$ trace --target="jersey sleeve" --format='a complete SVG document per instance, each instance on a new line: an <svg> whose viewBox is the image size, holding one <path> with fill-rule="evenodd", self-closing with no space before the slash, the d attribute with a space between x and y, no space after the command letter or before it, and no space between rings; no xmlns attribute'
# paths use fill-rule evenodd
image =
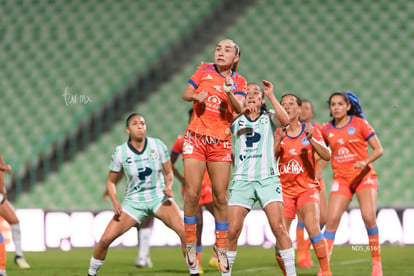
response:
<svg viewBox="0 0 414 276"><path fill-rule="evenodd" d="M314 129L312 137L317 141L320 143L326 144L324 139L320 130L320 128L316 127L314 127Z"/></svg>
<svg viewBox="0 0 414 276"><path fill-rule="evenodd" d="M121 150L121 146L117 146L113 154L112 155L111 162L109 166L110 171L119 172L122 170L122 165Z"/></svg>
<svg viewBox="0 0 414 276"><path fill-rule="evenodd" d="M159 147L159 151L161 163L165 163L170 160L170 156L168 150L168 149L165 143L160 140L158 140Z"/></svg>
<svg viewBox="0 0 414 276"><path fill-rule="evenodd" d="M235 81L236 83L236 87L234 91L233 92L234 95L240 95L244 97L246 97L247 93L247 83L244 77L238 75Z"/></svg>
<svg viewBox="0 0 414 276"><path fill-rule="evenodd" d="M205 67L208 66L208 63L203 63L198 67L196 71L193 75L188 81L189 85L190 83L196 90L199 86L201 81L202 72Z"/></svg>
<svg viewBox="0 0 414 276"><path fill-rule="evenodd" d="M371 126L367 120L363 119L361 119L361 126L362 134L365 140L366 141L367 141L372 137L376 135L375 131L372 126Z"/></svg>
<svg viewBox="0 0 414 276"><path fill-rule="evenodd" d="M183 148L183 136L178 136L176 140L174 142L171 150L171 154L178 155L182 154Z"/></svg>

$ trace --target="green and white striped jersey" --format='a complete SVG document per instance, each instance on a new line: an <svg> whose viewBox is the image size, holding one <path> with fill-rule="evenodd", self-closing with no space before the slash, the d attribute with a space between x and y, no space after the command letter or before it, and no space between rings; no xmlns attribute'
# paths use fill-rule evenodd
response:
<svg viewBox="0 0 414 276"><path fill-rule="evenodd" d="M170 159L168 148L161 140L149 137L146 137L144 149L140 152L135 149L129 142L125 142L124 144L117 146L112 158L109 168L111 171L118 172L123 171L126 178L126 187L124 201L141 202L149 202L164 196L163 190L165 186L162 164L166 162Z"/></svg>
<svg viewBox="0 0 414 276"><path fill-rule="evenodd" d="M275 124L273 120L274 113L263 113L253 121L249 117L242 115L231 124L233 152L234 157L233 180L244 180L251 181L265 179L271 176L277 175L276 164L274 153L274 132L276 128Z"/></svg>

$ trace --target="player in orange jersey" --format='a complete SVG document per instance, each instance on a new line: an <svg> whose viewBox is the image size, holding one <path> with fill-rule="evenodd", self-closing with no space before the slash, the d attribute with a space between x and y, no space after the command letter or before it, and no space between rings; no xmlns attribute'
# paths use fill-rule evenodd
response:
<svg viewBox="0 0 414 276"><path fill-rule="evenodd" d="M189 267L197 267L196 246L196 225L202 181L206 167L212 183L216 236L216 242L214 248L217 254L221 272L229 272L229 265L226 253L226 243L228 228L228 222L227 205L228 201L227 190L230 177L231 157L231 136L230 125L234 115L241 112L244 104L246 93L246 80L240 75L236 71L240 56L240 48L235 42L227 38L217 43L214 55L214 63L203 63L192 76L182 96L185 101L192 102L194 112L185 133L183 150L185 185L184 208L184 221L186 233L186 260Z"/></svg>
<svg viewBox="0 0 414 276"><path fill-rule="evenodd" d="M311 124L307 124L299 121L299 116L302 103L300 99L294 94L285 94L281 99L281 104L289 116L290 120L289 126L285 128L280 128L276 131L275 140L275 150L282 187L284 203L284 213L286 228L289 229L292 221L294 220L297 211L303 219L307 231L309 235L324 275L331 275L329 264L327 243L320 229L319 216L320 186L315 174L316 158L321 158L327 161L330 159L330 152L323 140L321 133Z"/></svg>
<svg viewBox="0 0 414 276"><path fill-rule="evenodd" d="M313 263L309 249L311 244L310 240L304 238L305 226L302 218L299 213L297 213L298 221L296 229L297 257L297 266L303 268L309 268L313 266ZM322 159L318 159L316 163L316 178L318 179L320 186L320 225L322 229L326 222L327 210L327 202L326 189L323 177L323 169L327 166L328 162ZM321 133L322 129L322 125L318 124L313 121L314 111L312 103L308 100L302 100L302 105L300 115L300 121L301 121L307 124L312 124L314 128L318 129Z"/></svg>
<svg viewBox="0 0 414 276"><path fill-rule="evenodd" d="M348 207L353 198L353 194L356 194L360 206L361 214L367 230L370 248L373 260L372 275L382 275L382 267L380 253L380 248L376 218L377 185L377 177L372 164L376 160L383 154L383 148L374 130L365 118L363 114L357 98L353 93L347 92L334 92L329 99L329 106L331 115L333 120L323 126L323 137L332 150L331 164L333 172L333 179L328 206L328 214L326 226L325 236L328 242L329 252L332 251L336 231L339 225L342 215ZM368 145L373 149L369 154L368 150Z"/></svg>
<svg viewBox="0 0 414 276"><path fill-rule="evenodd" d="M199 203L199 209L197 215L197 227L196 231L197 242L196 247L198 263L198 269L200 275L204 273L202 266L202 245L201 241L203 226L203 205L214 217L214 210L212 194L211 181L206 170L202 182L201 193ZM185 187L184 177L177 169L174 164L182 153L183 151L184 136L179 135L173 144L170 157L173 167L174 176L179 180L182 185L182 193L184 197ZM218 269L218 261L216 255L213 250L213 255L209 262L210 266L214 267ZM188 113L190 119L193 112L192 107Z"/></svg>

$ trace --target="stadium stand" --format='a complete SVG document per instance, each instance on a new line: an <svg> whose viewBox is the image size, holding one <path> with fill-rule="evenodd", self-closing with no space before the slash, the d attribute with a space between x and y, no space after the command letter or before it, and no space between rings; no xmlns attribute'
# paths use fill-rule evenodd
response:
<svg viewBox="0 0 414 276"><path fill-rule="evenodd" d="M138 103L132 110L145 114L148 125L148 135L161 137L170 147L176 136L184 131L186 124L186 110L191 106L181 100L182 91L195 68L202 61L211 61L214 43L222 37L233 37L241 47L243 55L238 69L251 82L260 82L263 78L275 82L277 95L293 92L314 102L318 122L326 122L330 119L326 101L332 92L340 90L351 90L359 96L366 114L382 142L385 153L375 164L379 179L379 206L392 206L397 207L412 206L414 199L411 184L413 177L411 156L413 152L411 137L410 119L414 116L411 99L413 86L411 79L414 68L410 63L414 55L411 45L413 19L408 15L414 13L414 4L409 1L390 1L382 0L374 2L348 1L343 2L321 1L304 2L299 0L287 1L259 0L238 16L236 21L221 32L198 54L192 56L188 64L183 64L169 80L163 84L143 102ZM17 208L36 207L61 210L108 209L111 205L102 201L101 196L104 189L108 163L114 147L125 139L124 122L120 121L108 132L75 156L58 171L53 173L39 185L35 185L30 193L23 193L15 203ZM136 45L141 45L143 49L160 42L155 35L140 36L116 52L111 48L119 48L116 42L132 35L124 32L119 36L101 34L109 28L121 29L120 22L95 26L89 23L89 35L96 38L86 46L105 50L80 54L64 52L66 56L75 55L85 62L82 67L73 62L70 67L77 70L33 73L35 79L44 75L56 77L53 86L59 88L59 96L67 83L59 75L63 74L74 80L78 74L86 77L74 84L95 96L94 89L84 85L91 83L100 87L99 91L115 91L127 82L128 73L144 68L150 63L130 64L131 59L126 59L117 66L99 63L99 55L109 56L111 61L128 56L127 52ZM40 80L33 82L16 80L14 74L21 74L20 70L13 71L1 79L1 85L14 91L39 91L46 81ZM11 53L11 67L15 69L27 64L23 61L31 54L36 54L37 48L25 51L21 47L19 53ZM13 124L7 124L7 129L17 137L21 137L23 132L13 129L16 122L26 123L29 113L17 114L12 113L16 118ZM47 112L63 120L69 109L59 112L34 108L30 111L40 117L28 125L38 124L42 117L41 112ZM22 99L7 91L7 106L17 108L22 107ZM142 54L154 59L169 44L164 41L157 52ZM104 1L97 13L110 10L111 1ZM133 19L134 15L118 7L115 13L126 14L125 18ZM174 26L179 22L162 23L169 17L164 15L163 20L156 20L161 25ZM7 148L3 150L3 155L16 156L15 150ZM160 32L165 36L174 36L177 40L182 33ZM180 202L179 183L175 182L177 201ZM53 59L48 66L67 64ZM64 19L76 21L82 18L67 15ZM43 41L37 45L48 49L52 47ZM62 106L61 97L57 101L47 105ZM0 137L0 144L10 144L10 140ZM94 23L102 18L110 18L103 15L87 22ZM2 116L10 116L10 110L0 110ZM181 13L172 6L167 6L169 12ZM70 120L61 126L72 126L76 123ZM76 104L70 112L85 107ZM48 101L48 96L36 99L40 102ZM188 20L181 32L191 27ZM40 61L30 61L30 66L36 66ZM72 40L70 47L82 44ZM330 174L328 170L326 174L328 187ZM97 57L89 62L89 55ZM48 118L52 126L55 118ZM9 43L2 47L13 48ZM24 104L34 103L33 98ZM146 22L153 17L146 15ZM204 7L197 7L200 13ZM89 6L90 13L94 6ZM24 59L19 61L20 54ZM112 97L104 93L106 98ZM61 41L60 46L65 47Z"/></svg>

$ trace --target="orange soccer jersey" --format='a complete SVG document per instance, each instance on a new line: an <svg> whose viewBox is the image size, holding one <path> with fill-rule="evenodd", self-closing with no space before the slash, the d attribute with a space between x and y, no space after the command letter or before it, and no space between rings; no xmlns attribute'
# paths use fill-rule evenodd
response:
<svg viewBox="0 0 414 276"><path fill-rule="evenodd" d="M334 178L339 177L345 179L350 184L356 179L367 176L375 176L376 174L371 163L366 170L357 169L353 168L356 161L361 161L368 157L368 140L375 135L375 132L371 125L364 119L356 116L350 116L349 122L344 127L336 128L332 122L324 124L322 133L326 142L330 147L332 152L331 157L331 164L334 175Z"/></svg>
<svg viewBox="0 0 414 276"><path fill-rule="evenodd" d="M193 108L194 112L187 130L192 131L200 135L204 135L214 137L225 141L231 138L230 126L233 116L233 111L229 103L228 98L223 89L223 85L225 77L219 73L215 65L211 63L203 63L197 70L188 82L195 88L195 94L204 91L208 91L208 96L203 103L195 102L193 104ZM234 82L232 94L245 96L247 87L246 80L236 72L232 72L231 77Z"/></svg>
<svg viewBox="0 0 414 276"><path fill-rule="evenodd" d="M295 137L286 136L281 142L276 153L276 157L278 164L279 175L284 196L291 198L294 198L303 193L313 189L321 190L320 189L319 183L315 176L315 159L314 157L315 151L306 136L304 131L306 123L302 123L302 129L299 135ZM313 137L319 142L323 143L323 139L321 134L317 128L314 128ZM275 136L278 137L280 129L277 129Z"/></svg>

